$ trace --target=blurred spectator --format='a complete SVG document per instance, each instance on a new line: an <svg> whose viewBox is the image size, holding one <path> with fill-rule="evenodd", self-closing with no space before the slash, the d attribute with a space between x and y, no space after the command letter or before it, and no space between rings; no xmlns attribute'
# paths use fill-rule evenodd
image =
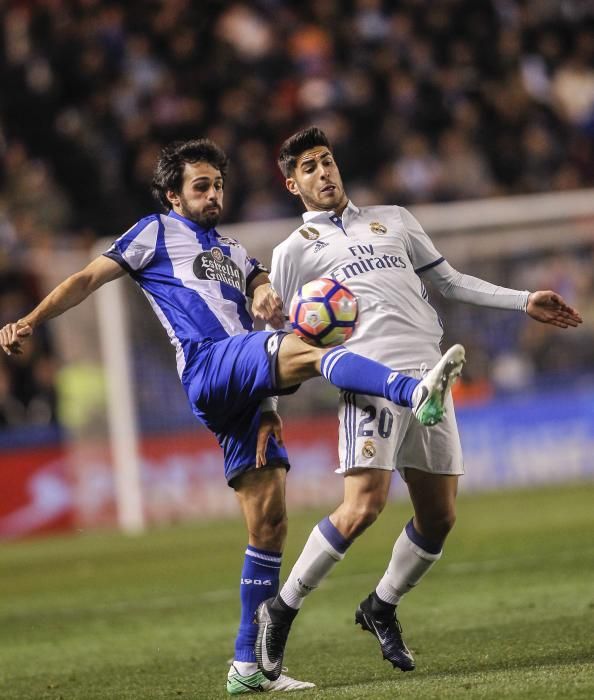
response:
<svg viewBox="0 0 594 700"><path fill-rule="evenodd" d="M493 185L492 176L485 158L471 143L461 128L445 130L439 139L438 150L442 170L440 174L439 190L442 199L466 199L489 196L493 191Z"/></svg>
<svg viewBox="0 0 594 700"><path fill-rule="evenodd" d="M381 0L319 1L270 0L192 3L187 0L150 2L114 0L106 5L93 0L77 3L55 0L35 5L7 1L2 14L0 122L10 147L19 142L38 172L37 189L52 188L45 226L55 234L90 226L101 236L124 229L151 204L144 192L151 160L164 141L224 130L224 145L240 168L247 162L240 154L244 141L263 150L253 195L236 190L227 203L227 220L268 216L287 211L282 183L275 171L276 150L284 138L295 129L331 113L344 135L337 153L347 183L378 181L382 193L407 203L594 185L594 6L585 0L503 0L430 2L426 0L404 0L396 4Z"/></svg>
<svg viewBox="0 0 594 700"><path fill-rule="evenodd" d="M580 32L576 38L576 45L572 52L562 61L555 71L552 81L552 96L556 100L562 118L566 119L573 126L584 128L591 124L594 118L594 32Z"/></svg>
<svg viewBox="0 0 594 700"><path fill-rule="evenodd" d="M441 163L431 151L427 140L422 134L412 133L404 138L401 147L401 154L395 163L395 184L398 191L402 193L406 201L421 202L434 200L440 181L444 175Z"/></svg>
<svg viewBox="0 0 594 700"><path fill-rule="evenodd" d="M10 379L11 399L17 402L22 411L20 419L16 424L41 426L54 424L57 420L55 379L56 373L55 363L52 357L39 347L39 343L31 342L23 354L15 357L10 364ZM17 417L14 413L13 419Z"/></svg>
<svg viewBox="0 0 594 700"><path fill-rule="evenodd" d="M300 203L287 195L275 162L282 139L305 124L318 123L331 138L349 192L359 204L432 202L594 186L594 0L400 0L304 0L206 1L57 0L35 3L6 0L0 12L0 314L10 321L39 298L31 276L11 277L7 270L26 260L29 249L88 247L96 236L116 236L140 216L158 208L148 190L160 147L170 139L207 135L220 143L233 159L226 191L225 221L269 219L298 213ZM516 388L547 370L560 371L559 336L536 325L492 315L486 330L480 313L456 307L456 327L476 358L467 373L466 395L486 397L506 376ZM572 252L564 261L544 260L485 270L485 277L520 287L559 288L587 317L582 330L562 337L576 366L592 366L587 351L594 336L592 250ZM54 420L52 351L47 336L39 335L28 357L0 366L0 421L13 422L28 413ZM518 362L518 343L529 363Z"/></svg>

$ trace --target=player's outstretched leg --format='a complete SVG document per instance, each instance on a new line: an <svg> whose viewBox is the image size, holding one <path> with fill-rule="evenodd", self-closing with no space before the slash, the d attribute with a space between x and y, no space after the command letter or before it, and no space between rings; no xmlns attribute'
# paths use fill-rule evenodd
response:
<svg viewBox="0 0 594 700"><path fill-rule="evenodd" d="M227 680L227 692L231 695L259 692L274 692L281 691L286 692L310 689L315 687L315 684L294 679L285 674L281 673L276 680L270 680L264 676L262 672L258 670L249 675L242 675L234 664L230 668Z"/></svg>
<svg viewBox="0 0 594 700"><path fill-rule="evenodd" d="M329 381L345 391L385 397L398 405L410 407L416 417L423 425L432 426L441 421L444 413L444 401L454 382L461 372L465 359L464 346L456 345L449 349L431 371L421 380L393 370L382 364L348 351L345 347L339 346L324 354L320 363L320 373Z"/></svg>
<svg viewBox="0 0 594 700"><path fill-rule="evenodd" d="M410 671L415 669L415 663L411 653L402 638L402 629L395 613L395 606L387 604L380 600L374 592L361 602L355 613L355 623L361 625L363 630L369 631L377 638L382 652L383 658L391 662L394 668L399 668L403 671Z"/></svg>
<svg viewBox="0 0 594 700"><path fill-rule="evenodd" d="M285 648L291 625L298 611L284 604L278 597L271 598L260 604L255 615L255 621L258 625L258 631L255 649L258 666L266 678L273 680L279 679L281 673Z"/></svg>
<svg viewBox="0 0 594 700"><path fill-rule="evenodd" d="M424 425L433 425L441 420L444 412L444 400L454 381L461 371L465 357L464 348L460 345L453 346L422 381L380 363L352 352L342 345L326 350L308 345L291 333L283 335L279 346L276 334L270 337L276 341L274 348L278 348L276 381L278 389L288 389L320 374L333 384L344 391L383 397L398 405L412 408L417 419Z"/></svg>
<svg viewBox="0 0 594 700"><path fill-rule="evenodd" d="M422 424L428 426L434 425L441 421L444 413L444 402L453 384L461 372L465 361L465 351L462 345L458 344L451 347L440 360L427 374L415 389L413 395L413 413Z"/></svg>

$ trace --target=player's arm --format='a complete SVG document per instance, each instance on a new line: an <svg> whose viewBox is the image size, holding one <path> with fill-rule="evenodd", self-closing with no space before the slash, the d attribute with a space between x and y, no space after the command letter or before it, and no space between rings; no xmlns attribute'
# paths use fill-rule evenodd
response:
<svg viewBox="0 0 594 700"><path fill-rule="evenodd" d="M260 272L252 281L248 287L247 294L252 297L252 311L255 317L265 321L276 330L284 327L284 318L281 299L273 287L267 272Z"/></svg>
<svg viewBox="0 0 594 700"><path fill-rule="evenodd" d="M455 269L446 261L442 260L438 265L420 273L421 278L428 281L446 298L481 306L514 310L526 310L530 292L511 289L495 285L481 279L461 273Z"/></svg>
<svg viewBox="0 0 594 700"><path fill-rule="evenodd" d="M23 343L27 337L31 336L36 326L50 319L60 315L69 309L79 304L102 285L126 274L125 270L115 261L105 256L101 255L80 271L70 276L50 292L30 313L14 322L6 324L0 331L0 345L6 354L21 354Z"/></svg>
<svg viewBox="0 0 594 700"><path fill-rule="evenodd" d="M531 317L541 322L564 328L580 324L582 320L578 312L567 304L561 296L551 291L528 292L501 287L475 277L457 272L441 255L414 216L404 208L399 208L399 212L407 231L410 256L418 275L424 280L428 280L444 297L476 305L496 308L526 311Z"/></svg>
<svg viewBox="0 0 594 700"><path fill-rule="evenodd" d="M550 290L532 292L515 290L495 285L481 279L458 272L445 260L421 274L422 278L428 280L444 297L476 305L496 308L526 311L534 319L560 328L575 327L582 322L580 314L565 302L561 296Z"/></svg>
<svg viewBox="0 0 594 700"><path fill-rule="evenodd" d="M269 408L267 411L262 404L260 422L257 435L256 460L256 469L261 468L267 464L266 451L268 440L272 434L279 446L283 446L283 425L282 420L275 408ZM277 401L277 397L270 397L270 399Z"/></svg>
<svg viewBox="0 0 594 700"><path fill-rule="evenodd" d="M582 318L578 311L567 304L563 298L558 294L550 290L533 292L529 296L526 311L533 319L562 328L575 327L582 323Z"/></svg>
<svg viewBox="0 0 594 700"><path fill-rule="evenodd" d="M299 241L295 242L291 236L287 240L273 250L271 264L270 279L273 288L281 299L284 325L286 330L292 330L289 320L289 310L292 299L301 285L317 276L312 272L307 271L307 262L303 257L303 251Z"/></svg>
<svg viewBox="0 0 594 700"><path fill-rule="evenodd" d="M260 272L253 279L247 290L248 295L252 297L252 311L255 317L266 321L268 325L274 329L284 327L284 318L282 310L282 301L272 286L267 272ZM261 415L257 436L256 451L256 469L267 465L266 450L269 438L272 434L279 445L283 445L282 426L282 420L277 411L278 397L272 396L263 400L260 405Z"/></svg>
<svg viewBox="0 0 594 700"><path fill-rule="evenodd" d="M292 259L288 245L282 245L275 248L272 255L270 278L271 287L280 303L282 318L282 324L278 327L268 322L267 329L271 330L275 328L284 327L290 330L290 325L287 326L285 310L292 296L292 288L297 289L294 267L291 263ZM278 405L278 397L272 396L263 400L260 405L261 415L257 438L256 469L266 465L266 449L270 436L273 434L279 446L283 444L282 431L283 427L281 418L277 411Z"/></svg>

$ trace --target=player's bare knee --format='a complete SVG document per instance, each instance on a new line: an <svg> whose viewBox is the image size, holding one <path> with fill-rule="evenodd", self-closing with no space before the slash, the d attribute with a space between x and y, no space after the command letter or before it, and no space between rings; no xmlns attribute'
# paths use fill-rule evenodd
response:
<svg viewBox="0 0 594 700"><path fill-rule="evenodd" d="M290 386L320 375L320 365L324 350L307 344L295 335L289 334L283 340L278 354L277 378L281 387Z"/></svg>
<svg viewBox="0 0 594 700"><path fill-rule="evenodd" d="M343 528L348 531L342 534L348 539L354 539L360 535L375 522L381 511L383 506L376 502L372 501L351 505L345 509L343 524Z"/></svg>
<svg viewBox="0 0 594 700"><path fill-rule="evenodd" d="M356 523L356 528L358 532L362 532L374 523L377 519L379 515L379 510L375 508L367 508L362 510L357 514Z"/></svg>
<svg viewBox="0 0 594 700"><path fill-rule="evenodd" d="M287 516L285 512L269 512L261 517L257 522L251 524L249 535L252 543L259 548L274 551L282 551L287 534L288 524Z"/></svg>
<svg viewBox="0 0 594 700"><path fill-rule="evenodd" d="M321 366L321 361L326 351L322 349L308 345L302 341L302 343L305 347L303 351L299 356L300 369L307 378L312 378L321 374L320 368Z"/></svg>
<svg viewBox="0 0 594 700"><path fill-rule="evenodd" d="M261 534L262 539L272 540L276 541L280 540L284 541L286 537L288 526L288 520L285 510L274 509L266 513L262 518L259 529Z"/></svg>
<svg viewBox="0 0 594 700"><path fill-rule="evenodd" d="M456 516L455 512L450 512L443 517L441 521L441 526L444 533L444 539L453 528L455 524L456 520Z"/></svg>
<svg viewBox="0 0 594 700"><path fill-rule="evenodd" d="M427 517L419 523L422 530L422 534L430 540L437 542L443 542L454 527L456 519L456 515L454 511L448 511Z"/></svg>

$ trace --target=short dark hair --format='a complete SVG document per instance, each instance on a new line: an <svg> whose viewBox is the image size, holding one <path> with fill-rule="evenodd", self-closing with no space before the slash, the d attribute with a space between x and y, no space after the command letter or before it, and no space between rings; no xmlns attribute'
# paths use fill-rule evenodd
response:
<svg viewBox="0 0 594 700"><path fill-rule="evenodd" d="M298 156L305 151L318 146L325 146L329 149L331 149L329 141L325 133L317 127L313 126L308 128L300 130L284 141L279 152L278 163L279 167L285 178L290 177L295 169Z"/></svg>
<svg viewBox="0 0 594 700"><path fill-rule="evenodd" d="M224 181L227 173L228 158L224 151L210 139L204 138L185 141L176 141L169 144L162 149L153 177L151 185L152 194L162 205L167 210L171 210L171 204L167 198L167 191L178 193L182 190L184 166L188 163L206 162L219 170Z"/></svg>

